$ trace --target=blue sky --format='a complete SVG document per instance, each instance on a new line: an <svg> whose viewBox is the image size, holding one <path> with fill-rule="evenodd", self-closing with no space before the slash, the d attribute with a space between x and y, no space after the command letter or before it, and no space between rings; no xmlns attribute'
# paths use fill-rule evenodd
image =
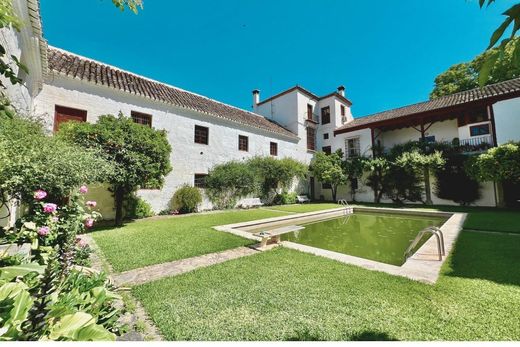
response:
<svg viewBox="0 0 520 347"><path fill-rule="evenodd" d="M52 45L246 109L251 109L251 89L260 89L262 99L298 84L321 96L333 91L340 84L345 85L347 96L354 104L352 110L356 117L428 99L436 75L456 63L470 60L484 49L492 32L503 20L500 14L515 1L502 0L484 10L479 9L477 0L362 0L202 0L196 1L144 0L145 9L135 16L131 11L119 12L109 0L41 0L45 36Z"/></svg>

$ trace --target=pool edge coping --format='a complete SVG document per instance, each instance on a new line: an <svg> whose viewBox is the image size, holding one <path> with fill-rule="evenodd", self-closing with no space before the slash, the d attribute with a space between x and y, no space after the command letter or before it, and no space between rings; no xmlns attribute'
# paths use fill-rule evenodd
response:
<svg viewBox="0 0 520 347"><path fill-rule="evenodd" d="M383 272L434 285L439 277L442 266L450 254L463 226L467 213L435 211L419 211L415 209L396 209L384 207L371 207L352 205L354 212L387 212L395 214L408 214L426 216L440 216L448 218L440 228L444 234L445 244L445 255L441 260L437 260L436 245L436 240L432 235L402 266L397 266L359 257L287 241L283 241L281 245L288 248L338 261L347 264L361 267L373 271ZM302 213L245 222L212 227L216 230L225 232L256 241L260 241L259 237L254 236L249 232L240 230L236 228L265 224L321 215L331 215L344 213L345 207Z"/></svg>

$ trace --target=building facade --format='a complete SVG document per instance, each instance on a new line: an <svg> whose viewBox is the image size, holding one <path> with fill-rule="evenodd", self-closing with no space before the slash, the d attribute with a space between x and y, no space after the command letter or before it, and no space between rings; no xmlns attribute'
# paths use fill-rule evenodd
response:
<svg viewBox="0 0 520 347"><path fill-rule="evenodd" d="M27 25L19 32L2 28L1 36L9 54L13 54L29 67L29 75L19 72L24 81L23 86L10 86L6 92L21 113L44 118L50 134L58 129L61 123L72 120L94 122L102 115L122 113L142 125L165 130L172 148L171 161L173 168L161 190L142 190L138 193L151 204L156 213L164 209L178 187L187 184L203 187L205 176L213 166L232 160L243 160L256 155L269 155L281 158L290 157L309 165L316 151L332 152L341 149L347 157L372 155L371 148L377 144L389 148L394 145L412 140L441 141L477 147L482 144L495 145L519 139L520 119L520 78L491 86L364 117L354 118L351 111L351 102L345 95L345 88L341 86L328 95L318 96L298 85L262 101L259 90L253 91L252 113L191 92L172 86L57 48L48 46L42 34L38 0L14 0L15 10ZM293 189L314 199L331 200L330 190L311 177L308 182L302 182ZM100 212L107 218L113 217L111 197L104 187L97 187L92 191L105 209ZM482 197L476 204L486 206L495 206L497 202L494 183L484 184ZM373 201L373 194L360 180L357 201ZM338 191L338 198L352 199L351 193L346 185ZM434 197L434 203L452 203ZM211 204L206 200L201 208L211 208Z"/></svg>

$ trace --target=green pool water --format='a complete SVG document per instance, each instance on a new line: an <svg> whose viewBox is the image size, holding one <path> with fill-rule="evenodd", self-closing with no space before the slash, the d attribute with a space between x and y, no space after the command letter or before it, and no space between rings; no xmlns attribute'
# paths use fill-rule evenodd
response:
<svg viewBox="0 0 520 347"><path fill-rule="evenodd" d="M364 258L399 266L405 262L404 253L413 240L422 229L429 226L440 226L445 222L446 218L441 218L405 215L373 213L355 213L348 216L300 225L306 229L283 235L281 239L297 243L350 255ZM422 245L429 237L425 237L418 247Z"/></svg>

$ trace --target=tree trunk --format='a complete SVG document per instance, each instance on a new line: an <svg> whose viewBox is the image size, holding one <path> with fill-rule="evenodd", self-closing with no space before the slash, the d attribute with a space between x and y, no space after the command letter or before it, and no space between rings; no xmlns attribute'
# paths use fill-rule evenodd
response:
<svg viewBox="0 0 520 347"><path fill-rule="evenodd" d="M331 185L331 189L333 202L336 202L337 186Z"/></svg>
<svg viewBox="0 0 520 347"><path fill-rule="evenodd" d="M428 205L432 205L433 203L431 197L431 191L430 176L430 172L428 167L426 167L423 169L424 179L425 190L426 202L424 202Z"/></svg>
<svg viewBox="0 0 520 347"><path fill-rule="evenodd" d="M496 206L502 208L506 207L504 196L504 190L503 183L501 182L496 182L496 200L497 198Z"/></svg>
<svg viewBox="0 0 520 347"><path fill-rule="evenodd" d="M122 225L123 215L123 207L124 195L124 191L123 187L119 186L117 186L114 191L115 205L116 211L115 220L115 224L116 226L120 226Z"/></svg>

